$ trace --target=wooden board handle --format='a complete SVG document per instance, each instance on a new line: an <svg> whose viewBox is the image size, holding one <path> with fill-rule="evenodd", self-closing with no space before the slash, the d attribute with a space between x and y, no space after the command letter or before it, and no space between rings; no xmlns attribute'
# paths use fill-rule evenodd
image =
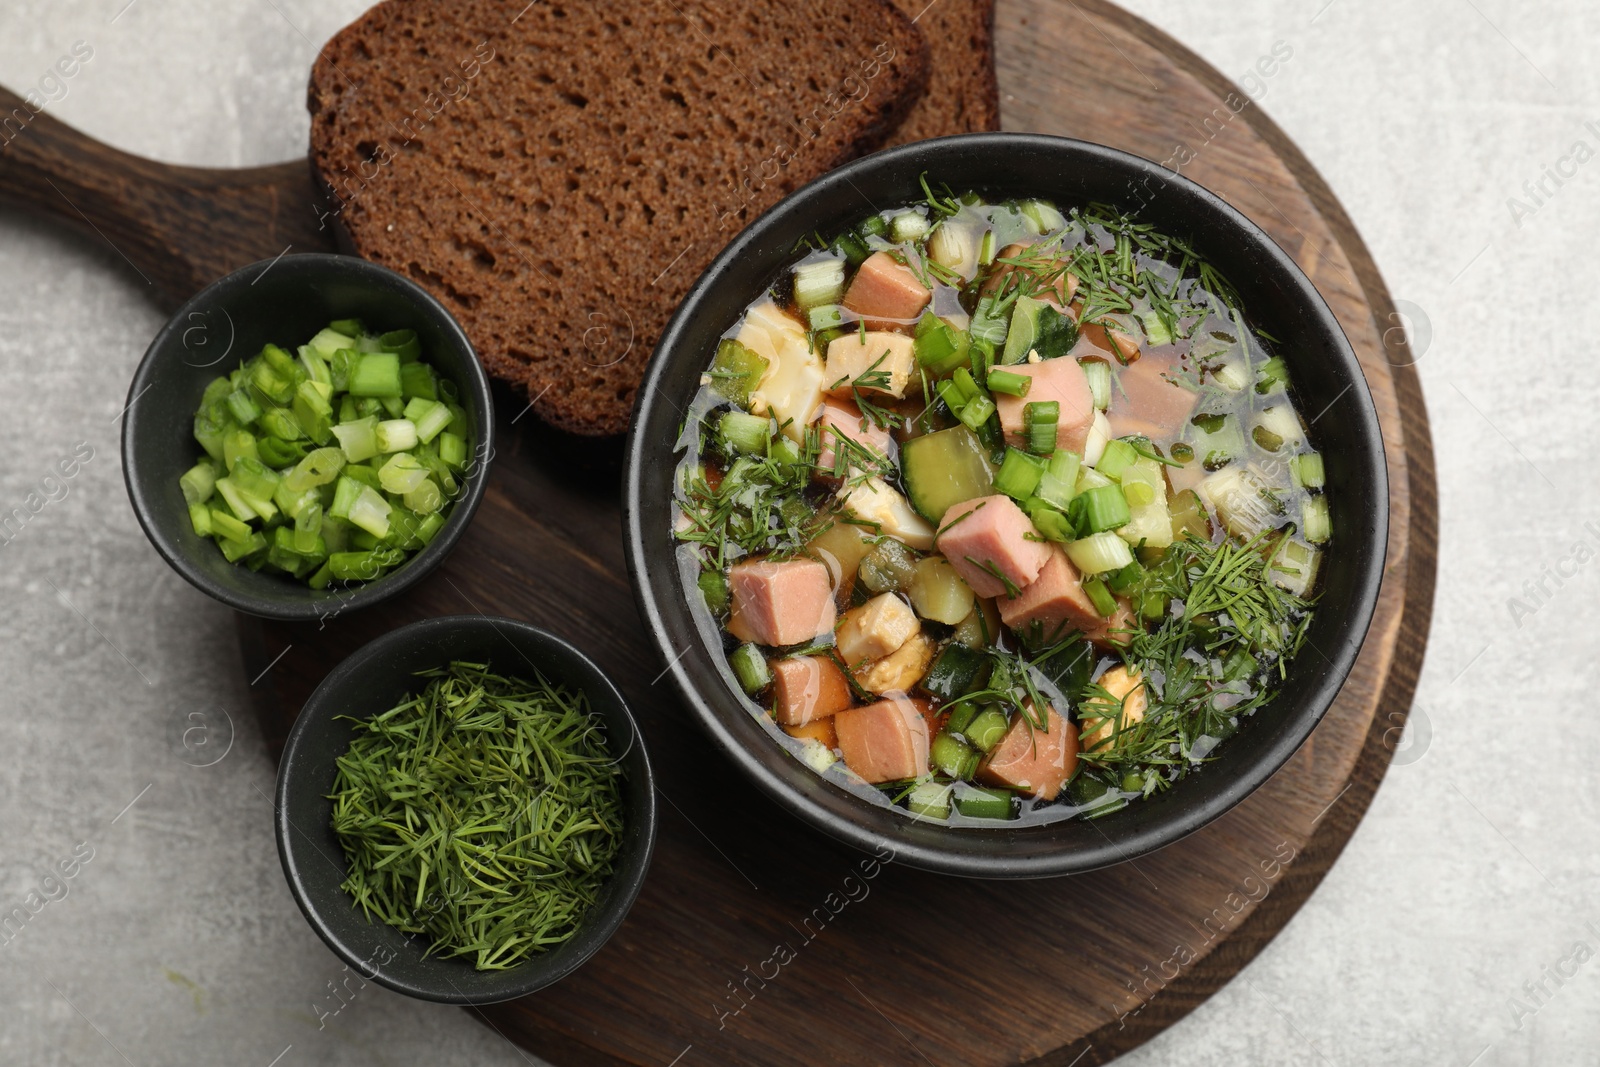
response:
<svg viewBox="0 0 1600 1067"><path fill-rule="evenodd" d="M22 99L0 86L0 201L25 204L68 222L94 239L106 241L139 275L162 306L174 308L207 283L239 266L286 251L335 251L331 227L320 226L322 202L307 161L233 170L183 167L154 162L104 145L42 111L36 112Z"/></svg>

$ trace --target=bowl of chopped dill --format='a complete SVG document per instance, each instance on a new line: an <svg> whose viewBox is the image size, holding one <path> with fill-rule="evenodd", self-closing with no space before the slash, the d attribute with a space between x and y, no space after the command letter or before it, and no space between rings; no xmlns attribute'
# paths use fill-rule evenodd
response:
<svg viewBox="0 0 1600 1067"><path fill-rule="evenodd" d="M1146 159L1080 140L1002 132L945 138L888 149L846 165L792 194L742 231L697 281L662 335L636 401L624 485L630 568L641 609L675 684L712 738L757 785L803 821L846 841L934 871L991 879L1066 875L1128 860L1175 841L1227 812L1288 762L1334 701L1362 646L1382 581L1388 521L1387 472L1378 420L1358 360L1329 307L1294 261L1243 214L1195 183Z"/></svg>
<svg viewBox="0 0 1600 1067"><path fill-rule="evenodd" d="M318 687L297 719L280 762L276 792L276 836L282 866L292 893L315 932L361 977L408 995L441 1003L477 1005L521 997L558 981L588 960L620 926L642 887L653 849L656 821L653 778L641 734L617 688L582 652L552 634L512 619L466 616L422 620L374 640L340 664Z"/></svg>

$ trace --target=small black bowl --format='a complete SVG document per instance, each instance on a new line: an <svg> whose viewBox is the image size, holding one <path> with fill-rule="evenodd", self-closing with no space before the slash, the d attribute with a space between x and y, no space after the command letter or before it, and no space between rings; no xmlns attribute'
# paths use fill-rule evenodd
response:
<svg viewBox="0 0 1600 1067"><path fill-rule="evenodd" d="M605 674L580 651L554 635L521 622L483 615L425 619L376 639L346 659L317 688L294 723L278 769L275 805L276 838L282 866L292 894L315 931L340 958L367 978L403 994L441 1003L478 1005L518 998L561 980L594 955L622 923L643 885L653 851L657 818L653 775L640 733L620 693ZM625 770L626 834L611 877L573 938L548 952L504 971L478 971L468 958L423 957L427 943L365 916L341 885L347 873L347 860L331 823L336 759L347 751L354 733L352 724L338 717L368 718L389 709L422 687L414 673L454 662L488 663L498 674L527 675L534 671L586 694Z"/></svg>
<svg viewBox="0 0 1600 1067"><path fill-rule="evenodd" d="M209 285L178 310L152 342L134 376L123 421L122 452L125 481L136 516L156 550L188 582L233 609L268 618L302 621L377 603L415 584L444 559L466 528L484 493L493 429L493 410L488 380L464 331L442 304L414 282L386 268L355 257L305 253L249 265ZM444 526L431 543L383 578L356 586L315 590L286 576L255 572L228 562L213 541L194 534L178 479L204 455L192 432L193 418L207 384L271 342L294 350L333 320L358 317L377 330L415 329L428 362L455 384L471 425L474 454Z"/></svg>
<svg viewBox="0 0 1600 1067"><path fill-rule="evenodd" d="M1361 368L1336 319L1305 275L1260 229L1220 198L1172 171L1136 156L1083 141L1028 134L974 134L915 143L859 159L796 191L746 228L701 276L665 330L639 393L628 450L624 487L629 561L641 612L680 692L721 750L779 804L811 825L865 850L891 849L900 861L926 869L979 878L1023 878L1072 874L1122 862L1176 841L1237 805L1287 762L1330 706L1357 657L1376 603L1383 571L1388 521L1387 476L1380 428ZM1307 414L1321 413L1312 432L1324 456L1333 527L1332 547L1323 559L1322 602L1281 692L1219 749L1214 760L1170 789L1103 818L1018 827L951 827L875 805L827 782L775 743L741 694L721 650L710 646L690 609L671 525L679 427L720 336L795 257L798 243L813 233L834 234L872 212L923 200L922 174L959 192L972 189L995 199L1045 197L1064 207L1100 202L1118 206L1190 243L1234 284L1256 325L1274 336Z"/></svg>

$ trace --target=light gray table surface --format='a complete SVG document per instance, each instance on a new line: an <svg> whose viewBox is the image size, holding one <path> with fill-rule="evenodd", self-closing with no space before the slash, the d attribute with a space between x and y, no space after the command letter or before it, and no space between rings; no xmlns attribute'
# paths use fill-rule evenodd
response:
<svg viewBox="0 0 1600 1067"><path fill-rule="evenodd" d="M1187 1019L1121 1062L1132 1064L1557 1065L1600 1061L1600 926L1595 757L1600 508L1584 495L1595 488L1594 235L1600 231L1600 169L1585 166L1600 149L1600 9L1582 0L1192 0L1128 5L1237 77L1281 40L1294 50L1260 102L1326 175L1412 319L1438 459L1443 531L1433 636L1405 749L1338 865L1295 919L1237 979ZM0 552L0 914L39 894L52 899L0 948L0 1064L518 1064L533 1060L460 1011L411 1002L370 985L334 1016L328 984L341 970L297 912L280 875L269 819L273 771L252 721L229 613L184 584L157 558L134 522L120 479L117 420L132 369L163 317L113 249L22 212L0 212L0 513L42 496L46 505ZM363 0L10 0L0 8L0 84L25 92L80 40L94 51L50 112L120 148L170 162L237 167L304 156L306 72L319 45L365 6ZM77 455L74 477L46 482L60 459Z"/></svg>

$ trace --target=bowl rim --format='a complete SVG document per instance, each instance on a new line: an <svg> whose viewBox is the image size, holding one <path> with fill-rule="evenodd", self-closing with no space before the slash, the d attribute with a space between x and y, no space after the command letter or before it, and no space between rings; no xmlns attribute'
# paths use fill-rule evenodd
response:
<svg viewBox="0 0 1600 1067"><path fill-rule="evenodd" d="M319 684L293 723L279 760L273 795L274 836L285 881L307 923L330 950L366 978L394 991L431 1002L468 1006L496 1003L528 995L564 979L597 954L622 925L641 892L652 862L659 822L654 775L643 733L630 706L614 682L587 654L558 635L520 620L479 614L430 617L405 625L375 638L342 660ZM540 968L541 956L497 974L506 977L505 987L491 995L468 995L453 986L447 990L401 979L371 966L371 957L347 945L324 919L319 899L307 891L293 835L306 836L290 819L288 799L291 791L305 787L311 772L331 768L339 753L300 751L313 720L341 714L339 694L364 663L393 649L454 628L490 626L520 653L532 652L532 660L552 649L568 657L584 677L584 692L604 691L631 727L642 775L626 787L630 796L637 790L644 798L644 837L635 860L613 870L610 880L621 887L598 914L600 934L580 953L563 955L558 966ZM458 959L430 958L429 963L459 967ZM616 758L628 758L633 747Z"/></svg>
<svg viewBox="0 0 1600 1067"><path fill-rule="evenodd" d="M1093 142L1045 134L994 132L956 135L898 146L854 160L787 195L737 234L691 287L663 332L640 387L626 451L624 490L626 557L641 615L678 693L723 752L778 805L807 824L865 852L892 849L901 863L936 872L974 878L1036 878L1077 874L1133 860L1192 834L1231 810L1280 770L1311 734L1339 693L1364 643L1378 599L1387 553L1389 476L1381 429L1362 368L1339 322L1304 272L1262 229L1219 196L1185 176L1142 157ZM731 730L712 702L732 695L702 693L666 640L666 614L690 610L672 598L673 576L651 570L646 544L651 516L643 513L641 494L650 448L645 434L665 432L661 418L650 418L662 405L663 380L673 353L707 295L721 286L770 229L813 202L825 203L844 193L863 172L900 167L908 159L922 160L919 170L935 169L924 157L946 153L992 154L999 161L1008 154L1029 152L1072 155L1177 187L1181 193L1205 203L1239 239L1268 260L1314 322L1307 330L1327 335L1358 403L1359 439L1380 481L1373 489L1377 506L1368 520L1375 552L1358 561L1353 583L1356 612L1348 618L1346 634L1312 688L1257 757L1222 790L1116 842L1107 836L1087 847L1039 856L981 856L960 851L953 834L1029 833L1032 827L1003 830L932 827L943 846L883 834L852 818L830 811L789 783Z"/></svg>
<svg viewBox="0 0 1600 1067"><path fill-rule="evenodd" d="M261 618L283 621L307 621L371 606L406 591L427 576L448 555L467 528L484 495L494 451L495 414L490 382L476 351L461 324L444 304L413 280L385 266L358 257L324 252L294 253L245 265L206 285L173 313L148 345L130 383L120 439L123 480L133 511L149 542L170 567L193 586L228 607ZM470 391L481 414L481 439L474 447L478 470L463 480L464 490L453 502L448 520L432 541L389 575L332 596L314 596L308 587L283 582L284 596L243 594L216 584L160 526L155 517L160 504L151 498L133 472L139 463L136 430L141 418L139 399L156 385L158 364L173 338L189 328L190 315L203 312L218 291L251 284L275 265L278 270L332 269L383 280L401 290L427 314L436 317L453 345L466 355L467 379L456 384Z"/></svg>

